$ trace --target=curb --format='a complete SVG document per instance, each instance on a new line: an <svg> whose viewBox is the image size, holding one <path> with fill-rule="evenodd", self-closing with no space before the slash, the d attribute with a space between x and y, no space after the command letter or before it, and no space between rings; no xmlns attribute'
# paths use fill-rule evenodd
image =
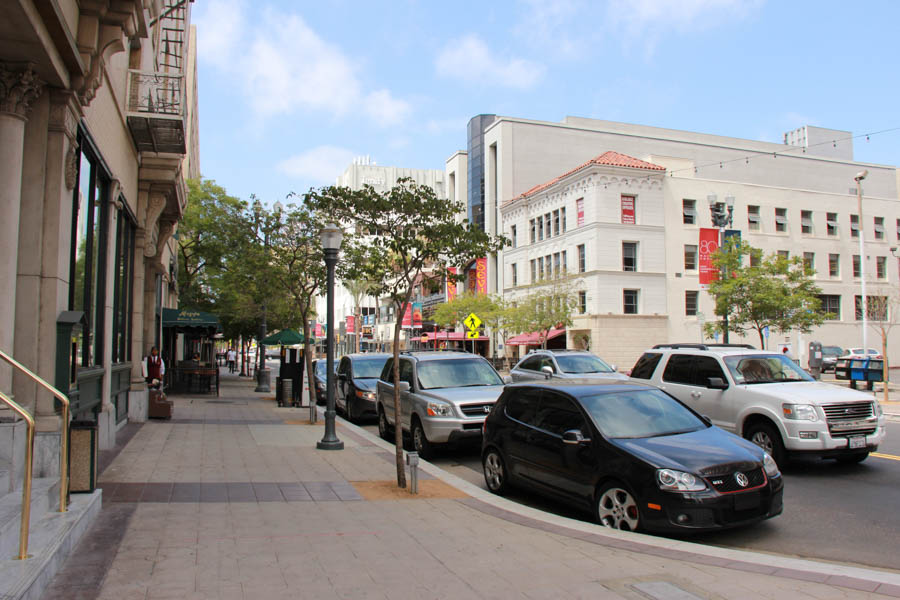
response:
<svg viewBox="0 0 900 600"><path fill-rule="evenodd" d="M811 581L842 588L864 591L900 598L900 573L872 568L859 567L747 550L729 549L636 533L613 530L592 523L555 515L522 505L493 494L420 458L419 465L420 469L465 493L473 499L464 503L472 508L505 520L563 535L625 550L688 562L698 563L802 581ZM338 416L341 425L356 435L393 454L395 446Z"/></svg>

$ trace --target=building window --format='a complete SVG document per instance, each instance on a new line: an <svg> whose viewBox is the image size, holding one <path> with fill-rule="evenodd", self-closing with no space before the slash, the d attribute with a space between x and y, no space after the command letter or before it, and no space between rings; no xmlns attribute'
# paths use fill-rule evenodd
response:
<svg viewBox="0 0 900 600"><path fill-rule="evenodd" d="M751 267L758 267L760 264L760 258L759 254L755 253L751 253L750 255L750 259L749 263Z"/></svg>
<svg viewBox="0 0 900 600"><path fill-rule="evenodd" d="M623 310L624 314L638 314L639 290L631 289L625 289L623 292Z"/></svg>
<svg viewBox="0 0 900 600"><path fill-rule="evenodd" d="M544 222L542 217L536 218L538 230L538 241L544 241Z"/></svg>
<svg viewBox="0 0 900 600"><path fill-rule="evenodd" d="M851 237L855 238L859 236L859 216L850 214L850 219Z"/></svg>
<svg viewBox="0 0 900 600"><path fill-rule="evenodd" d="M812 211L806 210L801 210L801 233L806 234L813 234L813 228Z"/></svg>
<svg viewBox="0 0 900 600"><path fill-rule="evenodd" d="M900 218L898 218L897 221L897 238L899 242L900 240Z"/></svg>
<svg viewBox="0 0 900 600"><path fill-rule="evenodd" d="M697 269L698 247L695 245L684 245L684 271L692 271Z"/></svg>
<svg viewBox="0 0 900 600"><path fill-rule="evenodd" d="M544 278L544 258L542 257L537 258L538 264L538 268L537 266L538 274L538 279L541 280Z"/></svg>
<svg viewBox="0 0 900 600"><path fill-rule="evenodd" d="M690 199L683 199L683 224L696 224L697 220L696 209L696 200Z"/></svg>
<svg viewBox="0 0 900 600"><path fill-rule="evenodd" d="M531 281L533 283L537 281L536 261L535 259L531 259L530 261L530 265Z"/></svg>
<svg viewBox="0 0 900 600"><path fill-rule="evenodd" d="M840 277L840 254L829 254L829 277Z"/></svg>
<svg viewBox="0 0 900 600"><path fill-rule="evenodd" d="M517 229L516 225L511 225L510 230L511 245L512 249L517 247Z"/></svg>
<svg viewBox="0 0 900 600"><path fill-rule="evenodd" d="M787 232L787 209L783 208L775 208L775 232Z"/></svg>
<svg viewBox="0 0 900 600"><path fill-rule="evenodd" d="M136 226L126 211L123 200L123 208L118 211L116 226L114 286L112 352L112 363L119 363L131 361L131 320L130 316L132 311L132 271L134 260Z"/></svg>
<svg viewBox="0 0 900 600"><path fill-rule="evenodd" d="M553 228L554 236L560 235L560 212L558 209L553 211Z"/></svg>
<svg viewBox="0 0 900 600"><path fill-rule="evenodd" d="M584 244L582 244L577 246L578 256L578 272L582 273L586 272L586 248Z"/></svg>
<svg viewBox="0 0 900 600"><path fill-rule="evenodd" d="M748 205L748 229L752 231L759 231L761 219L760 218L760 207L757 205Z"/></svg>
<svg viewBox="0 0 900 600"><path fill-rule="evenodd" d="M853 277L858 279L861 275L860 255L853 255Z"/></svg>
<svg viewBox="0 0 900 600"><path fill-rule="evenodd" d="M546 272L545 273L545 277L548 279L553 276L552 267L552 255L546 255L544 260Z"/></svg>
<svg viewBox="0 0 900 600"><path fill-rule="evenodd" d="M840 320L840 295L830 295L824 294L818 296L820 303L820 312L824 314L829 312L833 315L832 319L836 320Z"/></svg>
<svg viewBox="0 0 900 600"><path fill-rule="evenodd" d="M586 291L578 291L578 305L580 314L587 314L587 298Z"/></svg>
<svg viewBox="0 0 900 600"><path fill-rule="evenodd" d="M776 255L780 258L787 260L789 259L789 251L785 250L778 250Z"/></svg>
<svg viewBox="0 0 900 600"><path fill-rule="evenodd" d="M867 296L867 319L875 321L887 321L888 313L888 306L887 297L883 296ZM858 322L862 320L862 296L856 294L855 298L855 318Z"/></svg>
<svg viewBox="0 0 900 600"><path fill-rule="evenodd" d="M560 277L561 271L561 254L558 252L553 254L553 274L554 278Z"/></svg>
<svg viewBox="0 0 900 600"><path fill-rule="evenodd" d="M530 243L533 244L536 242L536 224L534 218L529 221L530 236L529 234L530 239Z"/></svg>
<svg viewBox="0 0 900 600"><path fill-rule="evenodd" d="M687 290L685 293L685 316L696 316L698 313L698 298L699 292L694 290Z"/></svg>
<svg viewBox="0 0 900 600"><path fill-rule="evenodd" d="M826 231L828 236L838 236L838 228L837 213L826 213Z"/></svg>
<svg viewBox="0 0 900 600"><path fill-rule="evenodd" d="M815 252L803 252L803 261L804 269L808 271L814 271L815 267Z"/></svg>
<svg viewBox="0 0 900 600"><path fill-rule="evenodd" d="M566 231L566 208L562 207L560 210L561 228L562 232L565 233Z"/></svg>
<svg viewBox="0 0 900 600"><path fill-rule="evenodd" d="M516 265L515 263L511 265L511 273L512 287L516 287L517 285L517 263Z"/></svg>
<svg viewBox="0 0 900 600"><path fill-rule="evenodd" d="M876 279L886 279L886 256L877 256L876 259Z"/></svg>
<svg viewBox="0 0 900 600"><path fill-rule="evenodd" d="M561 254L561 266L562 272L563 274L567 273L567 251L563 250Z"/></svg>
<svg viewBox="0 0 900 600"><path fill-rule="evenodd" d="M551 238L551 224L552 222L551 213L547 213L544 215L545 233L547 239Z"/></svg>
<svg viewBox="0 0 900 600"><path fill-rule="evenodd" d="M623 271L630 272L637 272L637 243L633 242L622 242L623 267Z"/></svg>
<svg viewBox="0 0 900 600"><path fill-rule="evenodd" d="M876 240L882 240L885 238L884 217L874 217L874 236Z"/></svg>

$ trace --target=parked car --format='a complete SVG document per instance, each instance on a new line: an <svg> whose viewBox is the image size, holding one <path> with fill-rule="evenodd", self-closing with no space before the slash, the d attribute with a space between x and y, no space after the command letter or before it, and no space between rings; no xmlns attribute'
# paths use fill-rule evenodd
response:
<svg viewBox="0 0 900 600"><path fill-rule="evenodd" d="M337 371L336 405L350 421L376 416L375 403L375 385L390 354L382 353L356 353L343 356L338 364Z"/></svg>
<svg viewBox="0 0 900 600"><path fill-rule="evenodd" d="M313 365L314 381L317 403L319 405L325 405L327 400L326 387L327 359L317 359L312 361ZM333 362L335 374L333 381L337 380L336 376L338 361Z"/></svg>
<svg viewBox="0 0 900 600"><path fill-rule="evenodd" d="M822 346L822 371L825 372L834 371L838 358L844 355L845 353L844 349L838 346Z"/></svg>
<svg viewBox="0 0 900 600"><path fill-rule="evenodd" d="M635 531L711 530L744 525L781 514L783 481L776 463L765 451L748 441L715 427L671 396L651 386L630 382L595 382L564 380L509 385L485 421L482 454L483 471L488 490L503 495L510 485L520 485L580 507L591 509L598 522L607 527Z"/></svg>
<svg viewBox="0 0 900 600"><path fill-rule="evenodd" d="M640 356L631 373L632 379L653 384L710 419L713 424L752 441L764 449L782 466L792 454L834 458L841 462L860 462L877 449L885 435L885 420L880 405L868 394L815 380L786 356L775 352L755 350L751 346L687 344L657 345Z"/></svg>
<svg viewBox="0 0 900 600"><path fill-rule="evenodd" d="M542 380L547 379L548 373L551 378L564 379L583 378L613 380L627 380L628 377L617 372L614 366L609 365L599 357L587 351L575 350L539 350L530 353L520 360L510 371L513 382Z"/></svg>
<svg viewBox="0 0 900 600"><path fill-rule="evenodd" d="M881 352L873 348L868 348L867 352L861 346L857 348L848 348L845 353L839 358L882 358Z"/></svg>
<svg viewBox="0 0 900 600"><path fill-rule="evenodd" d="M391 431L398 423L404 433L410 432L414 448L425 460L432 456L437 445L480 437L484 419L503 390L504 380L487 360L480 356L463 352L422 351L402 353L399 358L400 418L395 417L393 358L388 358L377 384L376 410L378 414L379 434L388 441L392 441Z"/></svg>

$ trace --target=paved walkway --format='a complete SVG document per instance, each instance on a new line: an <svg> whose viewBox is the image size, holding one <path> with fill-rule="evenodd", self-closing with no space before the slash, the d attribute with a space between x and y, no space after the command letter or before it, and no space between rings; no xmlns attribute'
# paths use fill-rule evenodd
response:
<svg viewBox="0 0 900 600"><path fill-rule="evenodd" d="M344 451L317 451L314 444L323 434L322 424L303 424L309 409L276 408L274 401L252 392L253 383L224 374L221 397L176 396L173 420L126 426L121 451L104 455L108 465L101 475L104 511L45 593L44 600L89 598L116 599L210 598L260 600L288 598L336 599L473 598L573 599L814 598L900 598L900 574L701 546L661 538L609 531L589 523L545 514L506 501L426 464L418 498L396 489L392 447L351 425L339 423L338 434L346 444Z"/></svg>

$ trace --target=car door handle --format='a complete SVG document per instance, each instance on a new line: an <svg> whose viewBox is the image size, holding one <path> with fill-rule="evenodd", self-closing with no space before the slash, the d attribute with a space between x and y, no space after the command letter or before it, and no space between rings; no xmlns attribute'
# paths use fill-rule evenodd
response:
<svg viewBox="0 0 900 600"><path fill-rule="evenodd" d="M696 391L692 391L691 393L691 397L695 398L699 398L702 396L702 392Z"/></svg>

